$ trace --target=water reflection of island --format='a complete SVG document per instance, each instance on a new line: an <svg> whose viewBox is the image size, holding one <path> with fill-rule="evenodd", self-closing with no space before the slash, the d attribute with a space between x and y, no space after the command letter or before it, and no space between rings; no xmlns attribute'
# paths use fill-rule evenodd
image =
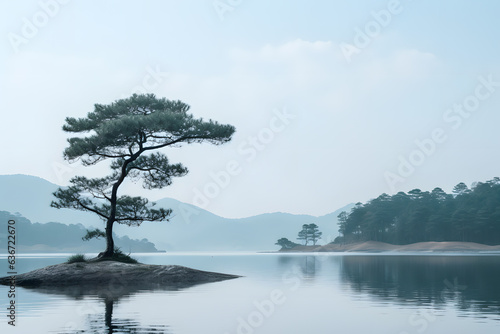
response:
<svg viewBox="0 0 500 334"><path fill-rule="evenodd" d="M195 284L180 284L165 286L151 286L147 290L143 286L125 285L114 283L113 284L95 285L86 285L59 287L50 287L26 288L34 291L54 295L62 295L77 300L82 300L87 297L101 301L103 304L102 313L87 314L86 328L68 329L61 329L56 333L61 334L94 333L121 333L148 334L171 333L167 325L144 325L132 318L117 318L113 316L114 307L119 304L121 300L127 299L138 293L157 290L168 291L176 291L193 286Z"/></svg>
<svg viewBox="0 0 500 334"><path fill-rule="evenodd" d="M353 290L375 296L378 300L394 302L403 305L427 305L437 308L452 304L459 310L477 313L500 314L500 259L495 256L344 256L341 263L341 279Z"/></svg>

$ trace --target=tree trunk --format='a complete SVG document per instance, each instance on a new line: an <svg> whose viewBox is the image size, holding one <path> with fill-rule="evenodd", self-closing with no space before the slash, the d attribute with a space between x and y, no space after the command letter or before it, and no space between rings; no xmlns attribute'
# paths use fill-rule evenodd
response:
<svg viewBox="0 0 500 334"><path fill-rule="evenodd" d="M113 185L111 197L109 200L110 202L110 214L106 224L105 233L106 231L106 250L98 255L98 258L111 258L114 254L114 243L112 235L112 231L113 225L115 221L116 216L117 202L118 197L117 194L119 186L121 185L128 173L127 168L128 164L134 161L139 157L143 151L142 149L137 152L129 159L124 162L121 168L121 174L117 182Z"/></svg>
<svg viewBox="0 0 500 334"><path fill-rule="evenodd" d="M106 250L102 253L98 254L100 258L105 258L112 257L114 254L114 242L112 236L112 229L114 221L111 217L107 220L105 231L106 233Z"/></svg>

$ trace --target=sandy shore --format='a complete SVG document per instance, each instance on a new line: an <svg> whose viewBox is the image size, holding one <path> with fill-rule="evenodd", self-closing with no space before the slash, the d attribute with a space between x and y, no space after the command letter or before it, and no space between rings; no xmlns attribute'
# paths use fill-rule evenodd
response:
<svg viewBox="0 0 500 334"><path fill-rule="evenodd" d="M423 242L405 245L395 245L381 242L371 241L349 244L345 245L333 244L329 244L322 246L297 246L289 250L281 250L281 252L378 252L459 252L487 252L500 253L500 245L492 246L477 243L467 242Z"/></svg>

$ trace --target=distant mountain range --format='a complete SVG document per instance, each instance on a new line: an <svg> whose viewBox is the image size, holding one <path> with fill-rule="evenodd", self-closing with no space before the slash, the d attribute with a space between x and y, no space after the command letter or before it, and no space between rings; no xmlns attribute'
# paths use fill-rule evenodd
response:
<svg viewBox="0 0 500 334"><path fill-rule="evenodd" d="M105 245L105 241L93 239L89 241L82 241L82 236L86 234L86 228L81 224L72 224L68 225L60 223L51 222L47 223L33 223L24 217L18 214L14 214L4 211L0 211L0 221L6 223L10 220L14 220L15 234L15 245L16 253L36 253L40 252L47 253L61 252L76 253L97 253L104 250ZM138 240L133 240L125 236L119 237L115 235L114 239L116 247L119 247L124 253L135 252L157 252L155 245L146 239ZM8 241L8 229L3 227L0 231L0 246L1 252L7 251Z"/></svg>
<svg viewBox="0 0 500 334"><path fill-rule="evenodd" d="M338 235L337 215L342 211L350 211L354 204L348 205L329 214L319 217L307 215L297 215L286 213L272 213L237 219L223 218L201 208L169 198L156 201L157 207L172 208L174 217L168 222L143 223L140 227L132 227L116 224L114 230L119 237L127 235L132 239L141 239L146 238L155 244L156 248L171 251L253 251L274 250L279 247L273 244L280 238L285 237L294 241L303 224L316 223L323 234L323 243L331 241ZM7 211L11 213L18 213L35 223L59 222L65 224L80 224L87 228L94 227L103 228L103 222L93 214L69 209L54 209L49 206L53 198L52 194L59 186L37 177L24 175L0 175L0 211Z"/></svg>

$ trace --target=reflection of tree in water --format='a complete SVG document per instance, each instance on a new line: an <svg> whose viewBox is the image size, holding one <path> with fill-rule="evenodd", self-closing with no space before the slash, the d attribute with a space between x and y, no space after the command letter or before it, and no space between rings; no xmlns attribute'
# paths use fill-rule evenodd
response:
<svg viewBox="0 0 500 334"><path fill-rule="evenodd" d="M41 293L56 295L62 295L77 300L84 300L86 296L95 299L104 301L104 307L102 314L94 314L88 315L88 325L86 330L62 329L57 333L64 334L89 333L135 333L139 334L158 333L168 333L168 326L164 325L160 325L141 327L140 323L133 319L113 319L113 308L121 299L145 292L150 291L177 291L189 288L196 285L214 281L214 273L204 272L198 271L183 267L173 267L173 278L179 274L178 269L180 271L182 278L177 280L171 278L167 281L151 279L146 280L138 278L136 281L124 279L125 275L121 275L113 276L106 280L102 281L97 281L90 280L76 284L48 285L24 286L24 288ZM202 277L198 274L203 273L209 276Z"/></svg>
<svg viewBox="0 0 500 334"><path fill-rule="evenodd" d="M63 295L70 298L83 301L87 296L104 302L104 308L102 313L96 313L87 315L88 324L85 329L62 329L57 332L58 334L103 333L109 334L114 333L147 334L169 333L168 326L164 325L144 326L137 321L131 318L113 318L114 307L123 299L134 295L143 291L176 291L196 285L192 283L182 283L165 285L159 285L153 282L149 285L143 282L139 285L130 283L126 284L118 280L114 280L108 283L98 284L92 283L58 287L54 286L24 287L37 292L54 295Z"/></svg>
<svg viewBox="0 0 500 334"><path fill-rule="evenodd" d="M105 314L95 314L89 315L89 327L85 330L81 330L61 331L57 334L97 333L104 333L108 334L117 333L144 334L150 334L169 333L166 325L160 325L145 327L141 327L140 323L131 319L113 319L113 311L114 305L118 303L118 300L107 298L103 298L105 305Z"/></svg>
<svg viewBox="0 0 500 334"><path fill-rule="evenodd" d="M305 276L308 277L314 278L317 268L317 264L316 257L314 256L307 256L306 255L305 260L302 266L303 269L302 270Z"/></svg>
<svg viewBox="0 0 500 334"><path fill-rule="evenodd" d="M317 256L302 256L286 255L278 257L279 264L286 267L296 267L300 268L300 272L304 279L314 279L315 275L316 275L316 271L320 269L320 261L318 261Z"/></svg>
<svg viewBox="0 0 500 334"><path fill-rule="evenodd" d="M500 314L500 262L498 257L490 256L352 256L346 256L342 258L341 277L355 291L364 292L383 300L388 300L402 304L410 303L419 305L428 304L441 309L445 304L453 303L460 310L494 314Z"/></svg>

